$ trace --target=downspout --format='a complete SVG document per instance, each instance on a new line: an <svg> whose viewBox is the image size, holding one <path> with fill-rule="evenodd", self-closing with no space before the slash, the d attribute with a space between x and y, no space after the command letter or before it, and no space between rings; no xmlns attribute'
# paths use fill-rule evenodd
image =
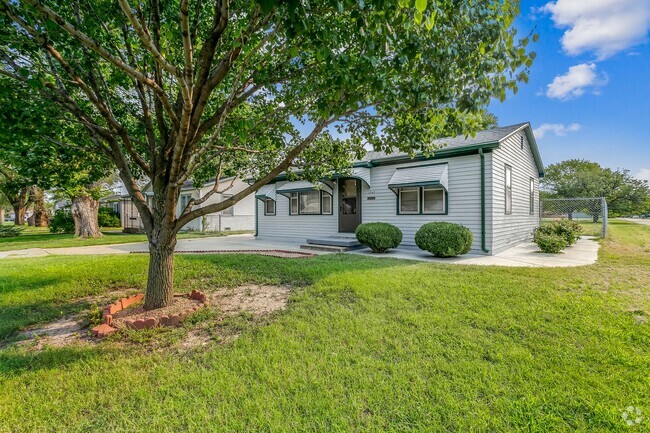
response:
<svg viewBox="0 0 650 433"><path fill-rule="evenodd" d="M254 235L256 239L258 235L258 210L259 202L257 198L255 198L255 233Z"/></svg>
<svg viewBox="0 0 650 433"><path fill-rule="evenodd" d="M481 247L483 252L490 253L486 246L486 210L485 187L485 159L483 149L479 148L480 163L481 179Z"/></svg>

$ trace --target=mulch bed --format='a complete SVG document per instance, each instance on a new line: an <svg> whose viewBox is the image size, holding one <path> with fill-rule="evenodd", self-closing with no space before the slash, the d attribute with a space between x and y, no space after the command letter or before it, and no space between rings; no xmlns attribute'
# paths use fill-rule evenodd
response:
<svg viewBox="0 0 650 433"><path fill-rule="evenodd" d="M199 250L195 251L176 251L175 254L252 254L282 258L310 258L315 256L315 254L311 253L285 250ZM132 254L148 254L148 252L140 251L133 251Z"/></svg>

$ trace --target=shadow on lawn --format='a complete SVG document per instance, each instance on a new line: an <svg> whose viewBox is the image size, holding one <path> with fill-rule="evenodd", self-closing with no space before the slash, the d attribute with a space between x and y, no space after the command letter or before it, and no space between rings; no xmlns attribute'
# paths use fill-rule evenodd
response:
<svg viewBox="0 0 650 433"><path fill-rule="evenodd" d="M105 356L113 351L93 346L69 346L60 348L50 348L40 351L27 351L15 349L0 350L0 375L5 374L9 374L18 375L30 371L55 369L75 363L80 362L88 362L94 359Z"/></svg>

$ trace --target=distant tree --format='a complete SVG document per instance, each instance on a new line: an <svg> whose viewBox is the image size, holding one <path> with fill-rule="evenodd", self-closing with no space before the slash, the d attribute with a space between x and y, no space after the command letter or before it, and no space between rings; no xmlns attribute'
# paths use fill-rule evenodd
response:
<svg viewBox="0 0 650 433"><path fill-rule="evenodd" d="M23 83L10 83L6 77L0 77L0 143L0 163L5 169L0 171L0 188L10 200L17 215L16 224L23 224L25 211L29 206L33 206L33 223L37 226L47 226L48 218L43 190L54 189L72 202L72 212L75 217L75 235L82 237L96 237L101 236L97 219L101 189L98 185L111 169L107 159L101 155L86 151L90 138L86 133L83 126L62 117L56 106L34 98L31 89Z"/></svg>
<svg viewBox="0 0 650 433"><path fill-rule="evenodd" d="M546 169L545 176L542 180L542 186L547 196L561 198L588 197L605 197L610 214L614 216L639 214L650 196L650 191L647 181L634 178L630 174L629 170L621 169L614 170L602 167L597 163L584 160L573 159L551 165ZM594 221L598 220L598 214L593 214Z"/></svg>
<svg viewBox="0 0 650 433"><path fill-rule="evenodd" d="M55 103L70 121L84 126L90 137L85 152L102 154L113 162L141 217L149 242L150 257L145 309L155 309L173 302L173 260L177 233L187 222L232 206L282 173L299 171L309 181L350 169L350 161L361 156L367 144L375 150L434 151L433 138L445 134L469 134L481 128L483 119L473 116L495 97L502 100L526 80L535 54L527 50L531 35L519 37L513 23L519 12L519 1L468 0L464 1L343 0L281 1L257 0L173 1L147 0L91 1L65 0L8 0L0 3L0 73L34 88L34 98ZM209 177L217 180L214 188L203 197L190 200L180 212L176 212L183 181ZM250 186L220 202L207 204L207 199L227 187L218 182L224 172L255 178ZM152 196L148 201L136 182L142 172L151 180Z"/></svg>

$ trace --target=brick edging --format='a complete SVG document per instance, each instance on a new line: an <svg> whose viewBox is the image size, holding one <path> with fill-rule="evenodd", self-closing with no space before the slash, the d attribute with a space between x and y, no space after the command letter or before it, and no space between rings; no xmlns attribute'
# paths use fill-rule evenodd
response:
<svg viewBox="0 0 650 433"><path fill-rule="evenodd" d="M184 310L179 313L170 315L165 315L159 318L151 317L145 317L144 319L130 320L125 320L126 327L130 329L138 329L153 328L159 326L176 326L183 322L185 318L200 308L209 304L206 294L196 290L192 290L192 292L185 294L174 294L174 297L186 297L190 299L198 300L199 304ZM119 330L114 326L113 315L135 303L140 302L145 296L141 293L135 295L120 299L102 309L102 324L97 326L92 329L93 335L100 338L111 334Z"/></svg>

